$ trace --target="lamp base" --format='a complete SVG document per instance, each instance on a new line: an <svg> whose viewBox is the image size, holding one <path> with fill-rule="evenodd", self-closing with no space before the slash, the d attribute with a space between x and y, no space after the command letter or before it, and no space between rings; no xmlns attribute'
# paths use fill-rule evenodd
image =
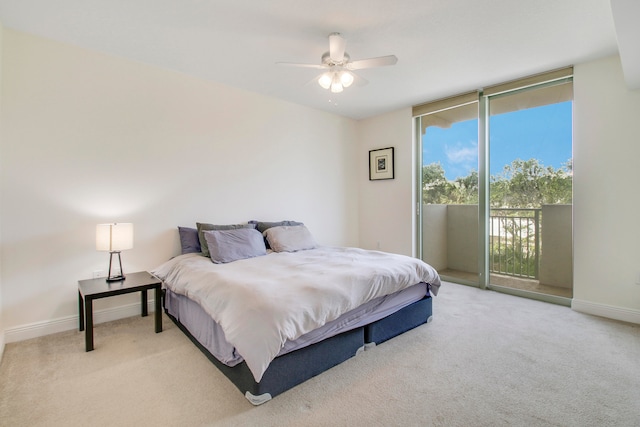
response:
<svg viewBox="0 0 640 427"><path fill-rule="evenodd" d="M125 280L125 277L123 273L121 259L120 255L120 251L111 251L110 254L110 259L109 266L108 275L106 279L107 282L112 282ZM116 275L112 274L112 263L113 257L116 253L117 254L118 262L120 267L119 274Z"/></svg>

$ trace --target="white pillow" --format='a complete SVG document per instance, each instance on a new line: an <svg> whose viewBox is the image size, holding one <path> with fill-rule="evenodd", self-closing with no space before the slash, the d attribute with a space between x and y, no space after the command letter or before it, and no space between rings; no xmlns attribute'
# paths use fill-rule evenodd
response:
<svg viewBox="0 0 640 427"><path fill-rule="evenodd" d="M313 249L318 246L314 238L304 224L298 226L282 226L272 227L264 231L263 235L265 236L272 250L276 252L293 252L303 250Z"/></svg>

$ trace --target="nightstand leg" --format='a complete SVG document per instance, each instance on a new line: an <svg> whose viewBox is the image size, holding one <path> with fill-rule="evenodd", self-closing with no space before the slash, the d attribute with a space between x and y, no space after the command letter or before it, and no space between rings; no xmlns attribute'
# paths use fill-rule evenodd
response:
<svg viewBox="0 0 640 427"><path fill-rule="evenodd" d="M162 321L161 298L161 287L159 284L155 289L154 297L155 299L154 303L155 305L155 332L157 333L162 332Z"/></svg>
<svg viewBox="0 0 640 427"><path fill-rule="evenodd" d="M88 298L85 302L86 329L85 334L86 352L92 351L94 349L93 334L93 302L91 298Z"/></svg>
<svg viewBox="0 0 640 427"><path fill-rule="evenodd" d="M84 307L83 298L80 292L78 292L79 313L79 331L84 331L85 327L84 320L85 313L84 315Z"/></svg>
<svg viewBox="0 0 640 427"><path fill-rule="evenodd" d="M145 289L141 291L141 316L145 318L148 314L147 290Z"/></svg>

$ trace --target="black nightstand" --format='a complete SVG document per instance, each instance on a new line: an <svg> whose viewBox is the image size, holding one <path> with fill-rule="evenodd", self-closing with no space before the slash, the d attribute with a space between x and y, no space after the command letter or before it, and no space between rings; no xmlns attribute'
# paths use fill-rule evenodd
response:
<svg viewBox="0 0 640 427"><path fill-rule="evenodd" d="M143 317L148 315L147 303L147 291L150 289L155 289L155 333L162 332L161 289L162 281L147 272L128 273L123 281L107 282L105 278L81 280L78 283L79 321L79 330L84 331L86 323L85 341L87 352L94 350L93 337L93 300L112 296L141 291L141 314Z"/></svg>

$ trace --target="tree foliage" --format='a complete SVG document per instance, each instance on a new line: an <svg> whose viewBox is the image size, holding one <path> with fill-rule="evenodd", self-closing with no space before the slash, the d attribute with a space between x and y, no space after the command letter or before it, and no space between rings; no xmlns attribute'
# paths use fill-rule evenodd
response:
<svg viewBox="0 0 640 427"><path fill-rule="evenodd" d="M445 171L440 163L432 163L423 167L423 199L424 203L435 204L468 204L477 203L478 185L478 176L477 171L472 171L469 176L451 181L447 180L445 176Z"/></svg>
<svg viewBox="0 0 640 427"><path fill-rule="evenodd" d="M572 204L572 161L570 160L560 168L546 167L537 159L522 160L517 158L510 164L505 166L501 173L490 176L490 204L492 208L539 208L545 204ZM478 204L478 171L472 170L468 176L450 181L446 179L445 170L439 162L423 166L422 174L423 182L423 202L429 204Z"/></svg>

